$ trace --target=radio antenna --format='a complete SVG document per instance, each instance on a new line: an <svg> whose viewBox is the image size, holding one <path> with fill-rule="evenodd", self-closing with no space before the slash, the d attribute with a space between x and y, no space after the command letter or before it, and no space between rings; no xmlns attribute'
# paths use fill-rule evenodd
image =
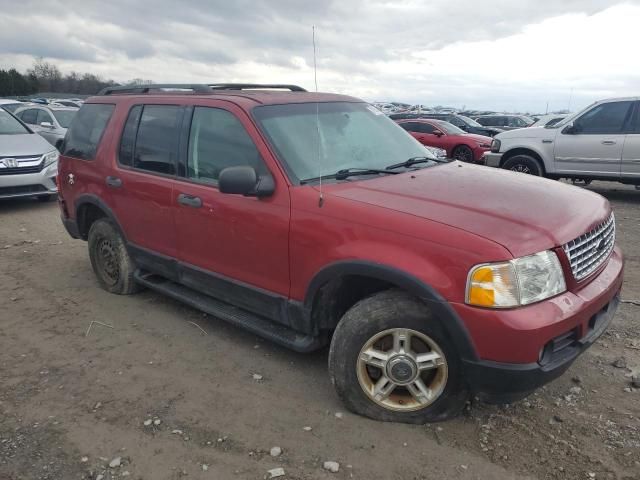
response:
<svg viewBox="0 0 640 480"><path fill-rule="evenodd" d="M317 144L317 162L319 170L319 201L318 205L321 209L324 203L322 185L322 167L320 163L321 161L321 151L319 115L319 105L317 97L316 100L316 122ZM313 60L315 92L318 93L317 71L316 54L315 25L312 25Z"/></svg>

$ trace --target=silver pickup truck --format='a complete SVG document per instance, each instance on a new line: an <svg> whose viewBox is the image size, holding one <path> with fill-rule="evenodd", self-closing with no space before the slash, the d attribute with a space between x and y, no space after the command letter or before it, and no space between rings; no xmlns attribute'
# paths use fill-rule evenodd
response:
<svg viewBox="0 0 640 480"><path fill-rule="evenodd" d="M484 155L485 165L551 178L567 178L575 180L604 180L617 181L628 184L640 185L640 97L631 97L602 100L596 103L550 127L533 127L503 132L494 137L490 151Z"/></svg>

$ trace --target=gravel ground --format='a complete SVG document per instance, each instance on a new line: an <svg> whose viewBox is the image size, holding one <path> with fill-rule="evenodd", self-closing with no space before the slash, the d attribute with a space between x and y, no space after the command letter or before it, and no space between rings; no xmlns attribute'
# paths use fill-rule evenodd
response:
<svg viewBox="0 0 640 480"><path fill-rule="evenodd" d="M0 468L0 480L49 479L262 479L284 472L284 479L573 479L640 479L640 389L631 388L631 376L640 374L639 306L625 302L607 333L560 378L522 402L506 407L475 404L458 419L437 425L413 426L375 422L345 412L333 391L326 372L327 351L306 355L293 353L150 291L127 297L110 295L99 288L90 269L85 242L70 240L60 223L56 205L23 200L0 202ZM640 300L639 264L640 191L615 184L598 183L590 188L608 197L615 207L619 241L628 259L623 299L630 301Z"/></svg>

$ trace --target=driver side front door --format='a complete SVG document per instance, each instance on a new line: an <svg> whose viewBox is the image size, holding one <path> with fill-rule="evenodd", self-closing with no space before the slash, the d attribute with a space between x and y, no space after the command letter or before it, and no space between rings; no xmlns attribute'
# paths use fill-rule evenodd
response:
<svg viewBox="0 0 640 480"><path fill-rule="evenodd" d="M620 177L620 168L626 133L627 126L630 121L633 102L629 101L618 101L598 104L573 121L573 127L569 126L562 129L556 134L554 153L556 172L577 175L583 174L595 176L599 175L615 178Z"/></svg>

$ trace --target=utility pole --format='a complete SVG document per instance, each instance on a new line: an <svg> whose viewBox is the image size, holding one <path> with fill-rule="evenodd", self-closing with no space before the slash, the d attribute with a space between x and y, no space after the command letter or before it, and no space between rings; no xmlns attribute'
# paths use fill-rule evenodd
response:
<svg viewBox="0 0 640 480"><path fill-rule="evenodd" d="M545 114L548 114L548 110L549 102L548 100L546 104Z"/></svg>
<svg viewBox="0 0 640 480"><path fill-rule="evenodd" d="M568 111L571 112L571 105L573 92L573 88L571 88L570 93L568 108Z"/></svg>

